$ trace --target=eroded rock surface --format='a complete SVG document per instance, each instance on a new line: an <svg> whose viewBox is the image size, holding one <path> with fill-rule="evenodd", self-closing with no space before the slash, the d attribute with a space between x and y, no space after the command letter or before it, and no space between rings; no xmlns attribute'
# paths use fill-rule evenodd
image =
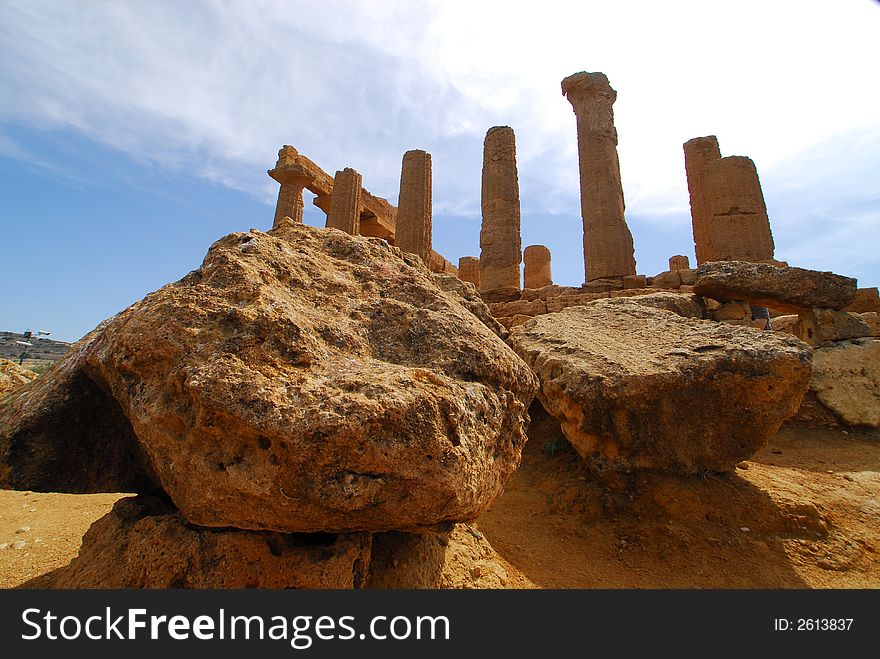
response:
<svg viewBox="0 0 880 659"><path fill-rule="evenodd" d="M791 336L689 318L641 304L632 299L602 300L541 317L511 330L510 343L539 376L541 387L538 396L545 408L560 421L565 435L584 459L596 468L653 469L689 474L729 470L761 448L785 420L796 412L810 380L810 348Z"/></svg>
<svg viewBox="0 0 880 659"><path fill-rule="evenodd" d="M833 412L840 420L851 425L880 426L880 340L870 339L861 339L815 350L813 361L813 371L810 388L820 402Z"/></svg>

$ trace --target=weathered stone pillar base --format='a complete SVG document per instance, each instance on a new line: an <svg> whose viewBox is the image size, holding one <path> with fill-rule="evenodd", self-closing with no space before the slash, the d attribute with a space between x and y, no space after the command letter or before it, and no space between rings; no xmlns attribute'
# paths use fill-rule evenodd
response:
<svg viewBox="0 0 880 659"><path fill-rule="evenodd" d="M304 206L302 195L303 193L303 186L291 183L282 183L279 192L273 224L273 228L277 227L284 217L290 217L295 223L302 223Z"/></svg>
<svg viewBox="0 0 880 659"><path fill-rule="evenodd" d="M540 245L532 245L525 248L523 256L524 262L524 289L535 289L544 287L552 284L551 261L551 255L550 251L546 246Z"/></svg>

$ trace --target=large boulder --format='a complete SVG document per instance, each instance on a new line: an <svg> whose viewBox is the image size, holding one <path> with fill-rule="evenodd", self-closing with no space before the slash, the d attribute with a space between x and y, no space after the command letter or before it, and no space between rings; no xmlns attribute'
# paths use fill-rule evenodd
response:
<svg viewBox="0 0 880 659"><path fill-rule="evenodd" d="M287 532L408 530L476 518L499 494L519 462L528 408L538 382L525 364L465 304L460 292L442 290L420 260L382 241L287 222L270 232L234 233L214 243L200 269L150 295L109 321L70 365L73 377L85 376L113 410L122 410L146 467L188 521L197 525ZM14 429L0 438L7 447L23 442ZM7 479L17 487L29 487L26 479ZM53 446L64 445L63 434Z"/></svg>
<svg viewBox="0 0 880 659"><path fill-rule="evenodd" d="M852 302L856 294L857 283L855 279L828 272L822 272L793 267L779 267L771 264L734 261L722 261L703 264L697 269L694 293L723 302L733 300L747 301L755 305L767 306L781 312L799 313L814 307L839 310Z"/></svg>
<svg viewBox="0 0 880 659"><path fill-rule="evenodd" d="M816 398L846 424L880 427L880 340L870 339L861 339L818 349L813 354L813 370L810 387Z"/></svg>
<svg viewBox="0 0 880 659"><path fill-rule="evenodd" d="M270 532L199 528L190 524L161 497L142 496L119 500L109 513L95 522L86 533L78 557L52 578L52 588L338 588L357 588L365 585L370 561L371 536L367 533L339 534L286 534Z"/></svg>
<svg viewBox="0 0 880 659"><path fill-rule="evenodd" d="M0 358L0 398L2 398L16 389L36 379L37 374L29 369L24 367L13 361L8 359Z"/></svg>
<svg viewBox="0 0 880 659"><path fill-rule="evenodd" d="M761 448L784 421L797 410L809 382L811 348L791 336L679 316L671 312L642 305L636 299L603 300L537 318L511 330L510 343L542 381L538 396L547 411L559 420L566 438L591 465L600 469L654 469L688 474L729 470Z"/></svg>

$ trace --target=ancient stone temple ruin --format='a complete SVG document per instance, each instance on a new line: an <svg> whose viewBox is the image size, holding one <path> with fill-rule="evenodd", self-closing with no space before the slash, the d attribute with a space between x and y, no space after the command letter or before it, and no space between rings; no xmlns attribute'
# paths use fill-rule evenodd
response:
<svg viewBox="0 0 880 659"><path fill-rule="evenodd" d="M549 249L543 245L532 245L525 248L523 255L524 261L524 289L538 289L552 284L551 261L551 254Z"/></svg>
<svg viewBox="0 0 880 659"><path fill-rule="evenodd" d="M486 299L501 300L518 296L520 289L520 264L522 260L520 230L520 203L514 132L509 126L489 128L484 141L481 202L482 212L482 224L480 234L480 274L481 292Z"/></svg>
<svg viewBox="0 0 880 659"><path fill-rule="evenodd" d="M400 186L396 243L403 251L418 254L426 265L430 265L430 258L432 239L432 167L430 154L420 150L406 151L403 157Z"/></svg>
<svg viewBox="0 0 880 659"><path fill-rule="evenodd" d="M693 138L684 144L685 165L690 197L695 249L698 265L712 261L765 261L774 259L774 245L764 198L755 165L749 158L738 156L721 157L716 136Z"/></svg>
<svg viewBox="0 0 880 659"><path fill-rule="evenodd" d="M584 254L586 281L636 274L633 241L624 216L624 202L617 148L617 134L614 123L612 106L616 99L616 93L603 73L579 72L562 80L562 92L572 105L577 119L578 151L581 187L581 201L584 235Z"/></svg>
<svg viewBox="0 0 880 659"><path fill-rule="evenodd" d="M360 231L360 201L362 186L362 177L354 169L346 168L336 173L334 180L334 186L331 195L330 209L327 216L326 226L330 228L336 228L352 235L358 235Z"/></svg>
<svg viewBox="0 0 880 659"><path fill-rule="evenodd" d="M269 175L281 184L274 219L273 226L277 226L284 217L290 217L295 223L301 223L303 216L303 189L309 185L314 179L310 172L296 161L298 153L292 146L286 145L279 151L275 168L269 171Z"/></svg>

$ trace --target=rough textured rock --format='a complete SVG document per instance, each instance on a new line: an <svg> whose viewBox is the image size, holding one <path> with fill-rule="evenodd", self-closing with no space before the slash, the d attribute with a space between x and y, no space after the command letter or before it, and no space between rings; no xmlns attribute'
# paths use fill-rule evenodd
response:
<svg viewBox="0 0 880 659"><path fill-rule="evenodd" d="M721 158L720 149L716 135L691 139L683 145L685 160L686 175L689 193L696 258L698 265L707 261L706 252L708 240L706 236L707 212L703 195L702 174L706 165ZM676 269L670 262L670 270Z"/></svg>
<svg viewBox="0 0 880 659"><path fill-rule="evenodd" d="M230 234L213 245L200 269L156 292L110 321L86 351L84 368L126 415L150 467L185 518L194 524L292 532L410 529L475 518L497 497L519 461L527 408L537 382L524 363L463 304L460 293L443 291L420 261L379 240L288 223L273 231Z"/></svg>
<svg viewBox="0 0 880 659"><path fill-rule="evenodd" d="M505 291L520 290L520 264L522 260L522 248L520 230L520 202L514 130L506 126L497 126L488 129L484 142L481 197L482 219L480 235L480 273L481 291L484 295L496 293L503 295Z"/></svg>
<svg viewBox="0 0 880 659"><path fill-rule="evenodd" d="M813 372L809 386L820 402L832 411L841 420L850 425L880 426L880 340L861 339L829 347L825 347L815 350L813 358Z"/></svg>
<svg viewBox="0 0 880 659"><path fill-rule="evenodd" d="M478 257L465 256L459 259L458 276L462 281L470 283L474 285L479 292L480 288L480 262Z"/></svg>
<svg viewBox="0 0 880 659"><path fill-rule="evenodd" d="M459 302L493 332L505 341L508 335L504 327L494 318L485 302L481 298L475 287L461 280L457 276L434 272L433 277L436 284L443 292L453 293L459 297Z"/></svg>
<svg viewBox="0 0 880 659"><path fill-rule="evenodd" d="M105 322L74 345L41 377L11 394L0 407L0 488L47 492L90 493L105 492L152 492L157 490L156 480L148 468L129 422L116 401L84 373L84 357L98 335L110 321Z"/></svg>
<svg viewBox="0 0 880 659"><path fill-rule="evenodd" d="M372 557L367 588L485 589L505 588L508 584L508 574L500 559L482 533L471 525L457 524L451 530L420 534L395 532L373 535Z"/></svg>
<svg viewBox="0 0 880 659"><path fill-rule="evenodd" d="M746 302L741 302L734 301L725 303L713 310L710 314L711 319L717 321L742 320L751 320L751 306Z"/></svg>
<svg viewBox="0 0 880 659"><path fill-rule="evenodd" d="M653 277L651 286L654 288L667 289L675 289L679 288L682 282L681 279L680 270L673 270L659 273Z"/></svg>
<svg viewBox="0 0 880 659"><path fill-rule="evenodd" d="M768 264L731 261L706 263L698 268L694 291L698 294L720 301L741 300L757 305L770 307L781 312L800 313L814 307L833 309L841 309L853 300L856 289L856 280L829 272L822 272L793 267L778 267Z"/></svg>
<svg viewBox="0 0 880 659"><path fill-rule="evenodd" d="M690 269L689 258L685 255L675 255L670 257L668 262L670 271Z"/></svg>
<svg viewBox="0 0 880 659"><path fill-rule="evenodd" d="M852 313L880 312L880 297L877 286L868 288L858 288L852 301L842 310Z"/></svg>
<svg viewBox="0 0 880 659"><path fill-rule="evenodd" d="M795 336L815 347L827 342L866 337L871 335L871 326L858 314L828 309L813 309L799 315L799 321L794 328Z"/></svg>
<svg viewBox="0 0 880 659"><path fill-rule="evenodd" d="M430 154L420 150L409 150L404 155L402 165L395 243L401 250L418 255L426 266L430 263L432 248L432 163Z"/></svg>
<svg viewBox="0 0 880 659"><path fill-rule="evenodd" d="M642 289L647 287L646 276L644 275L628 275L623 277L623 285L624 289Z"/></svg>
<svg viewBox="0 0 880 659"><path fill-rule="evenodd" d="M700 319L706 317L706 310L701 298L697 295L664 291L660 292L650 291L644 294L630 297L615 297L603 303L611 309L616 305L622 305L621 309L627 309L631 303L672 312L683 317Z"/></svg>
<svg viewBox="0 0 880 659"><path fill-rule="evenodd" d="M625 208L617 149L618 139L612 107L617 95L604 73L580 72L567 77L561 83L562 93L570 102L576 115L584 240L585 281L589 282L597 278L616 277L636 274L633 241L624 216Z"/></svg>
<svg viewBox="0 0 880 659"><path fill-rule="evenodd" d="M358 235L360 231L360 210L361 204L360 200L362 188L362 176L352 168L346 168L336 172L326 224L327 228L336 228L352 235Z"/></svg>
<svg viewBox="0 0 880 659"><path fill-rule="evenodd" d="M861 319L868 327L868 336L875 337L880 337L880 313L876 312L867 312L858 314Z"/></svg>
<svg viewBox="0 0 880 659"><path fill-rule="evenodd" d="M356 588L365 586L370 558L371 537L368 533L340 534L288 534L230 529L208 529L191 525L166 501L157 497L140 496L119 500L109 513L94 523L85 534L79 556L57 575L52 586L58 588Z"/></svg>
<svg viewBox="0 0 880 659"><path fill-rule="evenodd" d="M729 470L761 448L785 420L797 410L809 382L811 349L793 337L688 318L640 304L635 298L600 301L540 317L511 331L510 344L530 365L542 381L538 396L545 408L560 421L566 437L593 469L653 469L691 474Z"/></svg>
<svg viewBox="0 0 880 659"><path fill-rule="evenodd" d="M702 170L702 185L706 215L704 257L699 263L714 261L758 261L774 258L774 245L765 203L758 176L754 163L748 158L740 156L730 156L708 163Z"/></svg>
<svg viewBox="0 0 880 659"><path fill-rule="evenodd" d="M13 361L0 358L0 399L13 391L37 378L37 374Z"/></svg>
<svg viewBox="0 0 880 659"><path fill-rule="evenodd" d="M524 264L524 288L529 289L537 289L552 285L551 258L550 250L546 246L540 245L532 245L525 248L523 256Z"/></svg>

